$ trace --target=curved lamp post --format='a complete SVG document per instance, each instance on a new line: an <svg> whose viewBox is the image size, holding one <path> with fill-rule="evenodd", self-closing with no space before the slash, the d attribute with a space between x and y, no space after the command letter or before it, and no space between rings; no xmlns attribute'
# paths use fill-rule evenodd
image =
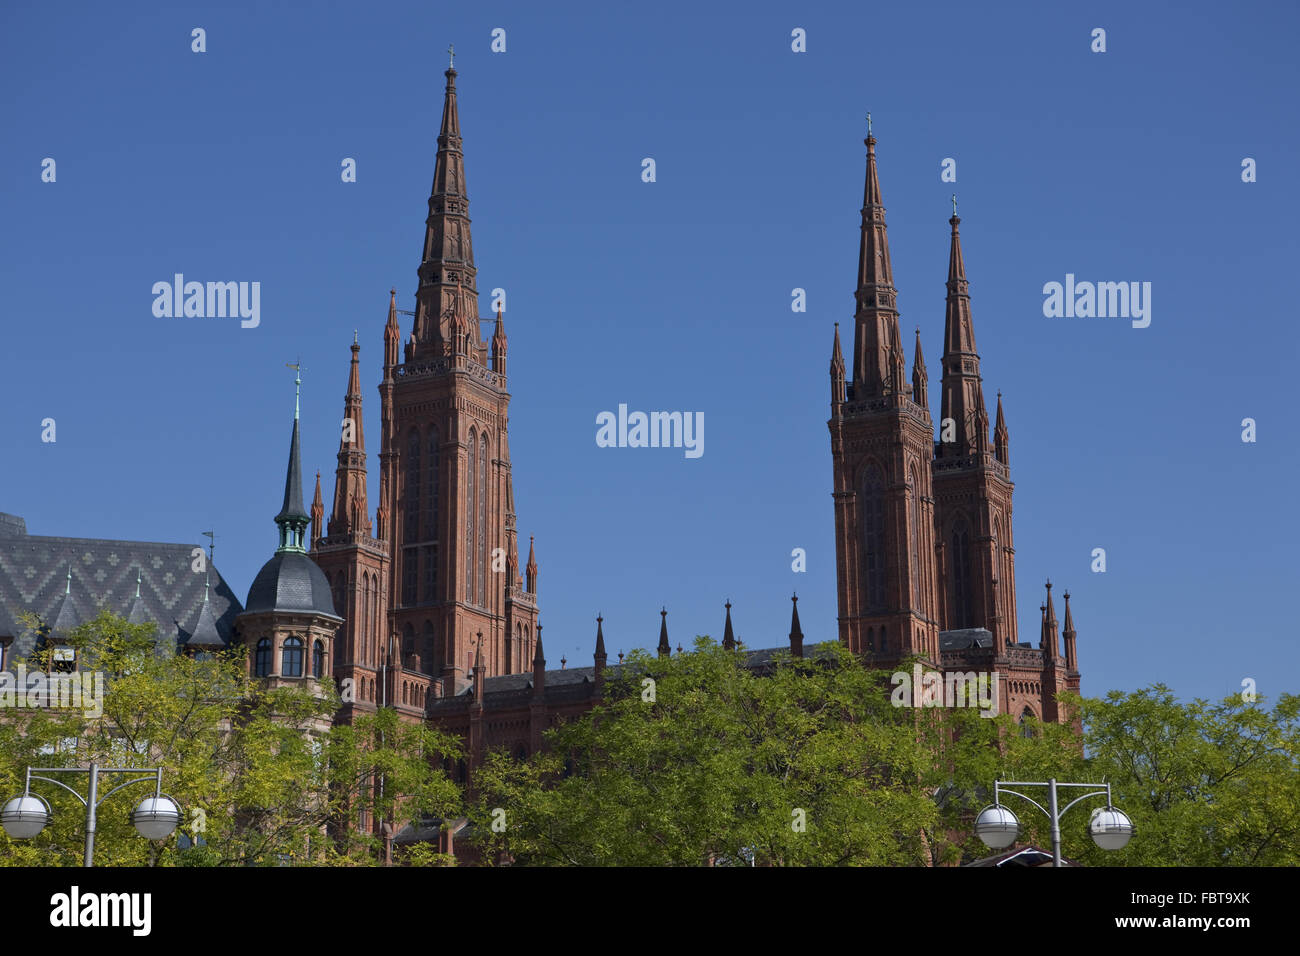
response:
<svg viewBox="0 0 1300 956"><path fill-rule="evenodd" d="M1096 844L1105 851L1122 849L1135 833L1135 827L1127 815L1112 805L1110 784L1062 783L1053 778L1046 782L995 781L995 803L980 812L974 824L975 833L990 849L1001 850L1010 846L1018 839L1020 824L1015 814L1000 803L1000 794L1005 793L1025 799L1050 819L1054 867L1062 866L1060 846L1060 818L1074 805L1089 797L1106 796L1106 807L1094 809L1089 825L1089 832ZM1049 804L1046 809L1027 795L1005 788L1012 787L1049 787ZM1057 790L1063 788L1092 788L1090 792L1081 795L1058 811Z"/></svg>
<svg viewBox="0 0 1300 956"><path fill-rule="evenodd" d="M137 831L146 839L159 840L166 838L180 822L181 812L175 801L161 792L162 768L101 768L93 762L89 767L57 768L28 768L24 793L8 801L0 812L0 823L9 836L16 839L27 839L36 836L50 821L52 816L48 801L30 791L31 780L41 780L63 788L73 794L86 808L86 822L84 866L93 866L96 814L99 804L117 791L138 783L154 782L155 794L141 801L131 814L131 820ZM41 775L50 773L89 774L88 794L84 797L76 790L57 780ZM99 774L132 774L137 775L114 787L102 796L98 795Z"/></svg>

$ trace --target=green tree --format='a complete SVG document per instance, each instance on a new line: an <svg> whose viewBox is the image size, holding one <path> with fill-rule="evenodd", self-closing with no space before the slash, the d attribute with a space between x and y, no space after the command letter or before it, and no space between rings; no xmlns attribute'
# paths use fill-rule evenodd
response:
<svg viewBox="0 0 1300 956"><path fill-rule="evenodd" d="M693 653L659 659L637 652L608 681L605 702L586 715L549 733L549 750L522 764L496 752L476 771L470 819L486 858L545 865L747 865L912 864L924 859L923 830L936 819L936 807L921 783L929 758L919 744L915 713L890 706L886 676L869 670L835 643L816 648L815 659L776 658L765 675L744 667L744 657L698 637Z"/></svg>
<svg viewBox="0 0 1300 956"><path fill-rule="evenodd" d="M1087 865L1192 866L1300 866L1300 696L1282 693L1270 710L1262 700L1247 703L1238 694L1213 703L1200 699L1182 704L1164 684L1129 693L1113 691L1104 698L1082 701L1089 772L1093 778L1110 780L1115 804L1132 817L1138 833L1125 850L1111 853L1098 850L1085 835L1072 836L1072 850Z"/></svg>
<svg viewBox="0 0 1300 956"><path fill-rule="evenodd" d="M105 673L102 714L81 710L34 708L0 712L0 800L21 792L27 766L71 766L162 767L164 790L182 805L183 824L168 840L153 843L139 837L129 823L129 811L149 790L141 784L108 798L98 814L96 864L103 865L359 864L377 860L376 842L352 827L362 810L400 825L423 816L448 816L459 806L459 791L442 770L443 760L460 755L457 741L427 726L402 723L391 709L357 717L355 724L331 726L339 702L331 681L270 690L246 678L242 647L209 656L159 653L153 625L133 625L105 610L60 641L78 649L82 670ZM34 788L51 802L54 821L35 840L13 841L0 831L0 862L22 865L75 865L80 863L85 810L70 794L45 783ZM28 669L45 670L52 648L31 654Z"/></svg>

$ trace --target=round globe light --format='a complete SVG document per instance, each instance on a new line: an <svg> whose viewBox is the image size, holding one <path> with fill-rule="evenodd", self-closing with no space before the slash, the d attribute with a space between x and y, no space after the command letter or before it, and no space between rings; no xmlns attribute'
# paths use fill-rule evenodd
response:
<svg viewBox="0 0 1300 956"><path fill-rule="evenodd" d="M1014 813L1005 807L996 804L983 809L976 819L974 827L976 834L989 847L996 850L1005 849L1015 842L1019 834L1019 822Z"/></svg>
<svg viewBox="0 0 1300 956"><path fill-rule="evenodd" d="M1112 807L1094 809L1089 824L1089 832L1096 845L1105 850L1118 850L1123 848L1135 833L1135 827L1130 818L1123 812Z"/></svg>
<svg viewBox="0 0 1300 956"><path fill-rule="evenodd" d="M0 811L0 821L9 836L16 839L26 839L34 837L49 823L50 815L47 805L39 798L29 794L10 799Z"/></svg>
<svg viewBox="0 0 1300 956"><path fill-rule="evenodd" d="M148 840L161 840L170 835L180 821L180 809L171 798L164 796L144 798L131 814L131 821L139 833Z"/></svg>

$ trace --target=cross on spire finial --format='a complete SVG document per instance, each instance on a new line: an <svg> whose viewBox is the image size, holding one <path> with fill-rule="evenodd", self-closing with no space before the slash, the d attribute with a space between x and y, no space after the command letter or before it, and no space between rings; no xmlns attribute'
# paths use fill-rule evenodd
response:
<svg viewBox="0 0 1300 956"><path fill-rule="evenodd" d="M867 112L866 116L868 129L868 136L870 137L872 134L872 126L871 113Z"/></svg>
<svg viewBox="0 0 1300 956"><path fill-rule="evenodd" d="M956 198L955 193L951 195L951 200L953 208L953 216L956 217L957 215L957 202Z"/></svg>
<svg viewBox="0 0 1300 956"><path fill-rule="evenodd" d="M450 59L449 64L449 69L454 69L454 56L455 56L453 44L449 44L448 51Z"/></svg>

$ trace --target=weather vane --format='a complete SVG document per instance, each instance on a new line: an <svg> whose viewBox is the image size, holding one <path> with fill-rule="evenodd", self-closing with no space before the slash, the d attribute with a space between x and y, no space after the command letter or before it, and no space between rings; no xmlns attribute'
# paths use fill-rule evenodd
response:
<svg viewBox="0 0 1300 956"><path fill-rule="evenodd" d="M295 387L295 419L299 418L300 402L301 370L300 358L296 363L286 363L286 367L296 370Z"/></svg>

